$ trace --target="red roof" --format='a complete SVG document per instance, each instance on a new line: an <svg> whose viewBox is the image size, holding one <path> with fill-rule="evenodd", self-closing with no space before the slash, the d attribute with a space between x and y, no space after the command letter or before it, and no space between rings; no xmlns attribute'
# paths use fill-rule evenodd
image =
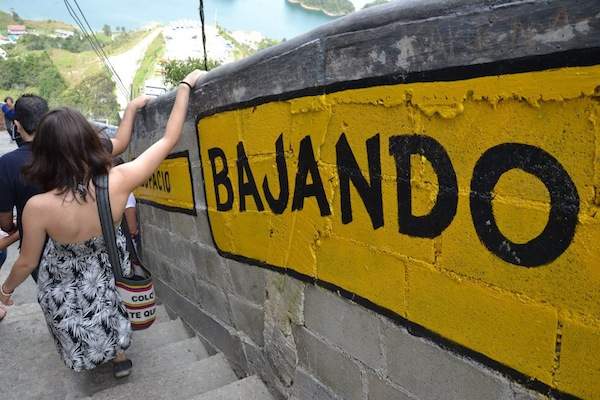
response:
<svg viewBox="0 0 600 400"><path fill-rule="evenodd" d="M26 26L24 25L8 25L7 28L8 31L14 31L12 32L19 31L26 31Z"/></svg>

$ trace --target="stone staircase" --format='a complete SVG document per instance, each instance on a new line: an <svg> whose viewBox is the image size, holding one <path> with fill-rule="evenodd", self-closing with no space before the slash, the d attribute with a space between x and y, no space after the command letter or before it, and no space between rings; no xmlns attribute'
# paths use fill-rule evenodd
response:
<svg viewBox="0 0 600 400"><path fill-rule="evenodd" d="M76 373L65 367L47 330L42 312L36 302L12 307L4 321L0 322L0 388L2 400L67 400L84 399L113 400L151 400L155 399L182 400L239 400L244 399L273 400L262 381L254 376L239 380L222 353L210 355L199 339L192 334L179 319L171 319L163 305L157 308L157 321L147 330L134 333L131 346L127 353L134 363L134 368L130 376L121 380L114 380L110 363L88 372Z"/></svg>

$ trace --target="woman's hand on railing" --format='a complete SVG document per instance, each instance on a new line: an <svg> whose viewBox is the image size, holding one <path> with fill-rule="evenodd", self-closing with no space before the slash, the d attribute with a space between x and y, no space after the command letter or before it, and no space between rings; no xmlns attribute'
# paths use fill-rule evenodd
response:
<svg viewBox="0 0 600 400"><path fill-rule="evenodd" d="M204 71L196 69L188 74L183 80L182 82L184 82L191 86L193 88L196 84L200 77L201 77L207 73L208 72Z"/></svg>
<svg viewBox="0 0 600 400"><path fill-rule="evenodd" d="M152 98L151 96L145 95L141 95L133 99L129 104L129 106L133 107L136 109L140 109L144 107Z"/></svg>

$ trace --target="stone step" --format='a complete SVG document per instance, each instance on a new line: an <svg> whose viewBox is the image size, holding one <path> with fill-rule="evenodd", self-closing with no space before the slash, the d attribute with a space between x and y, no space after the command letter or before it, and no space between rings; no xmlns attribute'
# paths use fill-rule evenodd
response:
<svg viewBox="0 0 600 400"><path fill-rule="evenodd" d="M193 336L178 317L177 319L156 324L145 330L133 332L132 343L130 351L135 352L139 349L145 350L163 346L167 344L187 339Z"/></svg>
<svg viewBox="0 0 600 400"><path fill-rule="evenodd" d="M156 309L156 319L153 325L154 325L172 320L172 319L168 314L166 309L164 305L158 305Z"/></svg>
<svg viewBox="0 0 600 400"><path fill-rule="evenodd" d="M215 390L190 398L189 400L261 400L273 400L272 396L262 381L256 376L253 376L234 382Z"/></svg>
<svg viewBox="0 0 600 400"><path fill-rule="evenodd" d="M38 305L38 311L34 311L30 313L21 313L17 315L13 314L10 309L9 312L5 318L7 318L2 322L7 324L24 321L27 322L45 325L45 319L44 315Z"/></svg>
<svg viewBox="0 0 600 400"><path fill-rule="evenodd" d="M35 313L29 316L25 319L18 319L14 321L7 320L0 322L0 354L2 354L2 360L15 360L15 362L23 362L29 360L34 360L42 354L52 351L56 352L56 348L48 331L43 315Z"/></svg>
<svg viewBox="0 0 600 400"><path fill-rule="evenodd" d="M27 303L22 305L12 306L7 308L8 313L3 322L11 322L17 319L17 318L22 319L22 318L32 314L41 314L42 312L40 307L38 303Z"/></svg>
<svg viewBox="0 0 600 400"><path fill-rule="evenodd" d="M128 356L133 360L134 368L131 376L122 380L115 380L112 375L112 364L108 363L99 367L92 371L77 373L64 366L58 355L42 358L34 367L27 369L19 368L6 376L0 377L0 387L5 387L3 383L14 385L13 393L18 396L14 398L23 398L51 400L62 400L68 397L75 398L85 397L118 384L131 383L150 376L161 373L165 370L178 369L188 364L207 358L208 353L198 338L191 338L153 349L146 349L140 352L128 352ZM37 376L35 380L31 381L31 376Z"/></svg>
<svg viewBox="0 0 600 400"><path fill-rule="evenodd" d="M30 319L11 322L0 322L0 352L2 359L11 360L16 360L20 363L26 364L43 356L50 356L57 352L53 339L49 333L43 316L31 317ZM131 348L129 352L135 353L159 347L186 339L192 336L180 320L176 319L154 324L146 330L133 332Z"/></svg>
<svg viewBox="0 0 600 400"><path fill-rule="evenodd" d="M182 368L166 370L148 377L143 378L134 383L124 383L98 393L86 399L101 400L184 400L196 395L208 392L236 381L236 377L222 353L203 360L188 364Z"/></svg>

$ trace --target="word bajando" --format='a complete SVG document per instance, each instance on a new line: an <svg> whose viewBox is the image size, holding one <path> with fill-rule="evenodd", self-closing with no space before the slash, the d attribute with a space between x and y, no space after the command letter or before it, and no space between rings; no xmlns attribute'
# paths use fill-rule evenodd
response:
<svg viewBox="0 0 600 400"><path fill-rule="evenodd" d="M579 197L573 181L558 160L540 148L520 143L507 143L488 149L476 163L471 180L470 204L472 219L480 241L493 253L510 263L529 267L538 266L551 262L563 253L569 245L574 235L579 209ZM364 174L357 161L357 156L350 145L346 136L343 132L336 143L335 169L337 192L328 200L310 134L300 140L297 160L292 160L289 168L284 147L284 138L281 134L274 144L274 160L277 175L271 179L266 172L260 190L243 142L238 142L234 158L236 179L232 182L227 155L220 147L209 148L208 153L216 210L220 212L232 212L235 204L240 212L269 210L276 215L303 210L306 200L313 199L317 204L321 217L332 216L332 197L339 197L339 218L342 224L353 223L353 211L361 207L352 201L351 186L356 191L374 229L384 228L383 184L380 135L376 134L365 141L362 159L368 159ZM455 170L448 154L442 145L430 136L408 134L390 136L389 141L389 153L395 163L397 217L388 223L396 223L400 234L423 238L434 238L440 235L455 219L459 198L459 189ZM550 213L548 223L540 235L525 244L515 243L502 234L495 220L492 207L493 191L502 175L513 169L520 169L537 177L546 187L550 195ZM414 215L412 208L413 177L411 173L411 156L419 156L429 162L437 179L437 194L427 215ZM294 178L289 182L290 168Z"/></svg>

